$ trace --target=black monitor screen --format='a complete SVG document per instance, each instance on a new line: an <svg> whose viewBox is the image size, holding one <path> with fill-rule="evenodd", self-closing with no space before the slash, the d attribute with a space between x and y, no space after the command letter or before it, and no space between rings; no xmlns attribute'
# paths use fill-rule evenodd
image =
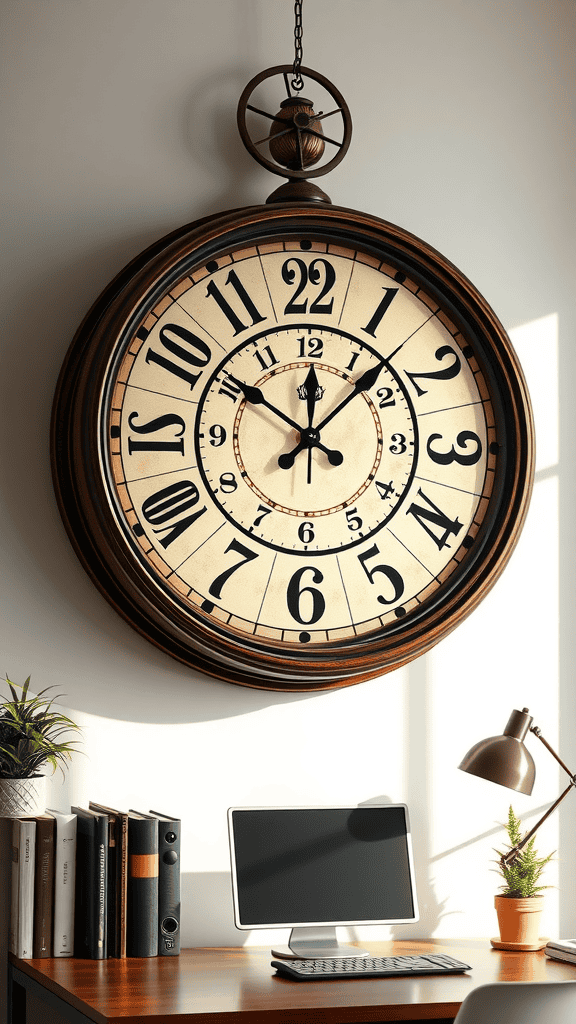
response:
<svg viewBox="0 0 576 1024"><path fill-rule="evenodd" d="M236 924L242 928L328 924L392 923L418 920L407 809L404 805L367 805L362 807L284 808L232 808L229 814Z"/></svg>

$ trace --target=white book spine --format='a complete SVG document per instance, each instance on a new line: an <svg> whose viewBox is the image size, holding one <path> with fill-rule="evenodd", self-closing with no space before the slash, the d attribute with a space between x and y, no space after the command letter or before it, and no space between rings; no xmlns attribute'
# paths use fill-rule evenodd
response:
<svg viewBox="0 0 576 1024"><path fill-rule="evenodd" d="M14 819L12 830L12 878L10 940L10 952L23 959L31 959L33 954L34 883L36 822L32 820Z"/></svg>
<svg viewBox="0 0 576 1024"><path fill-rule="evenodd" d="M58 811L49 809L47 812L55 818L56 827L55 846L54 924L53 929L53 957L72 957L74 952L74 917L75 895L77 814L64 814Z"/></svg>

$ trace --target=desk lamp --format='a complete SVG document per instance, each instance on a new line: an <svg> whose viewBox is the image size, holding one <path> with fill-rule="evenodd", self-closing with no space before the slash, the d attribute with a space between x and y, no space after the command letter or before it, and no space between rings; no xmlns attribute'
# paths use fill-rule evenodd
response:
<svg viewBox="0 0 576 1024"><path fill-rule="evenodd" d="M531 754L524 744L524 738L529 731L535 734L557 761L570 778L570 784L527 834L501 859L505 865L509 865L532 837L540 826L557 807L564 798L576 784L576 777L544 738L539 727L534 725L528 709L524 707L523 711L513 710L502 735L484 739L473 746L465 756L459 766L461 770L522 793L531 795L535 776L535 765Z"/></svg>

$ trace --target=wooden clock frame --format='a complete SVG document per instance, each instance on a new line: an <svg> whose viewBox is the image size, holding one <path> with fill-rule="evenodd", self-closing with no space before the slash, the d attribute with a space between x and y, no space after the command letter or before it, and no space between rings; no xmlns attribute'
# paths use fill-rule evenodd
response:
<svg viewBox="0 0 576 1024"><path fill-rule="evenodd" d="M52 422L52 462L55 491L63 521L81 563L107 600L136 630L162 650L186 664L221 679L257 688L296 691L334 688L369 679L403 665L427 651L450 632L477 606L503 571L522 529L530 498L534 468L534 436L529 397L520 365L502 325L471 283L443 256L408 232L375 217L324 203L284 202L220 214L187 225L160 240L131 262L102 293L83 321L67 355L57 387ZM422 608L390 628L355 638L352 642L318 644L293 651L274 641L252 645L225 627L211 625L179 604L135 555L107 495L104 449L99 409L120 337L134 330L174 281L228 249L286 237L291 233L308 233L319 239L348 241L400 267L440 302L474 350L491 394L501 452L489 507L479 533L461 565Z"/></svg>

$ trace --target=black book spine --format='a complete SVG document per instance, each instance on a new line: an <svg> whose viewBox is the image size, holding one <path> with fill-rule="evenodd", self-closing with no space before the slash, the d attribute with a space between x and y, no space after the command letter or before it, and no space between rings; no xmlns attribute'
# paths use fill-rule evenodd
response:
<svg viewBox="0 0 576 1024"><path fill-rule="evenodd" d="M158 824L155 819L133 817L130 813L128 821L128 852L129 856L128 885L127 956L132 957L152 957L158 955Z"/></svg>
<svg viewBox="0 0 576 1024"><path fill-rule="evenodd" d="M98 816L96 820L95 851L95 866L96 870L95 887L95 932L92 957L96 959L105 959L108 955L108 923L107 919L108 909L108 861L109 827L108 816L103 814Z"/></svg>
<svg viewBox="0 0 576 1024"><path fill-rule="evenodd" d="M165 819L158 819L159 847L159 884L158 907L158 955L177 956L180 952L180 909L181 905L180 886L180 840L181 822L177 819Z"/></svg>
<svg viewBox="0 0 576 1024"><path fill-rule="evenodd" d="M77 843L75 921L75 956L80 958L103 959L107 958L107 896L108 820L106 815L89 814L81 808L73 807L72 812L77 814Z"/></svg>
<svg viewBox="0 0 576 1024"><path fill-rule="evenodd" d="M77 958L90 958L90 935L93 929L92 896L92 885L91 880L94 873L94 845L93 841L95 826L94 819L86 817L81 813L81 809L72 807L72 812L77 814L77 851L76 874L75 913L75 923L74 932L75 938L74 953Z"/></svg>

